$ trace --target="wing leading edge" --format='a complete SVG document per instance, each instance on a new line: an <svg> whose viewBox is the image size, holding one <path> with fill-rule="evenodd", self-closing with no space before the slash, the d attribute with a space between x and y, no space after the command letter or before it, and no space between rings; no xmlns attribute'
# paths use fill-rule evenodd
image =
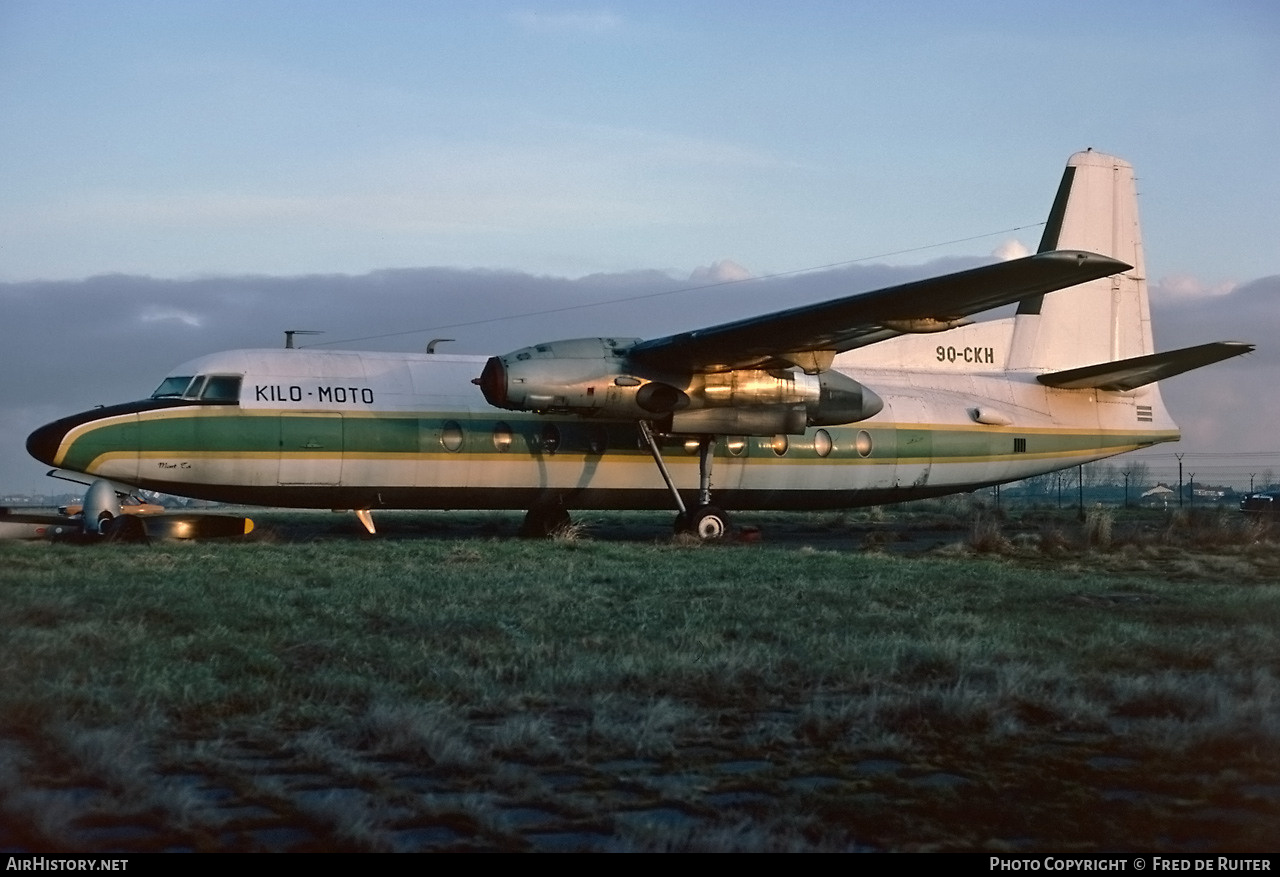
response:
<svg viewBox="0 0 1280 877"><path fill-rule="evenodd" d="M937 331L959 325L969 315L1128 270L1133 266L1115 259L1084 251L1064 250L1041 253L1018 259L710 327L640 342L627 352L632 360L660 367L710 372L744 368L770 368L797 365L810 372L822 371L835 353L875 343L908 332Z"/></svg>

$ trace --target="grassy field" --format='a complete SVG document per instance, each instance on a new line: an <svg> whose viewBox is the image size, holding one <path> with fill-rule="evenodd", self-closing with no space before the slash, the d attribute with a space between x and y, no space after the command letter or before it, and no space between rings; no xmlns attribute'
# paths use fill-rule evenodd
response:
<svg viewBox="0 0 1280 877"><path fill-rule="evenodd" d="M1234 514L1091 513L1084 523L1052 511L1006 517L940 505L920 511L754 517L742 540L708 547L671 539L668 516L600 516L562 540L514 540L518 516L383 515L378 539L356 538L353 521L267 513L253 542L93 546L0 544L0 847L30 851L263 850L643 850L1274 851L1280 818L1280 539Z"/></svg>

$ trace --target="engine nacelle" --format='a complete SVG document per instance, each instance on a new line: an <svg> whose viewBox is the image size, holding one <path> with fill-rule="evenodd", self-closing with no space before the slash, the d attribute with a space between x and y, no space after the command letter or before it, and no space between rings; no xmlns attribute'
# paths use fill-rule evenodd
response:
<svg viewBox="0 0 1280 877"><path fill-rule="evenodd" d="M631 362L627 352L637 339L592 338L540 344L489 359L477 383L489 403L500 408L548 413L560 412L628 419L656 420L671 416L674 431L762 435L803 432L807 426L834 425L864 420L882 410L883 402L875 393L836 371L807 376L796 369L772 370L748 369L706 374L661 373Z"/></svg>
<svg viewBox="0 0 1280 877"><path fill-rule="evenodd" d="M490 358L477 382L487 401L496 407L544 413L560 412L634 419L647 419L664 415L688 406L690 401L685 389L691 380L688 375L659 374L648 368L633 368L627 357L627 351L639 339L588 338L545 343Z"/></svg>
<svg viewBox="0 0 1280 877"><path fill-rule="evenodd" d="M794 369L778 370L744 370L699 375L690 394L694 401L693 408L752 410L756 408L776 409L775 418L783 411L800 411L799 428L773 431L802 432L805 426L835 425L862 420L872 416L882 410L883 402L876 394L840 372L829 371L810 376ZM787 413L788 422L795 422L795 413Z"/></svg>
<svg viewBox="0 0 1280 877"><path fill-rule="evenodd" d="M801 434L810 426L836 425L864 420L883 410L883 401L874 392L841 373L830 371L815 375L807 375L794 370L776 371L740 370L699 376L700 392L693 396L694 407L673 414L670 431L677 432L755 435Z"/></svg>
<svg viewBox="0 0 1280 877"><path fill-rule="evenodd" d="M115 490L110 482L100 479L93 482L86 493L83 502L82 518L84 531L88 533L101 534L105 522L110 521L122 515L122 508Z"/></svg>

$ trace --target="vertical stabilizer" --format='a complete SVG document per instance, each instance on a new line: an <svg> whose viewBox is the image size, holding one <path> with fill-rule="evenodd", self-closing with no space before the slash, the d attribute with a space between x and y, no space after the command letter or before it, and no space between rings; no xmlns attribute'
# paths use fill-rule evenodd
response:
<svg viewBox="0 0 1280 877"><path fill-rule="evenodd" d="M1038 250L1080 249L1116 258L1134 266L1130 271L1023 301L1017 311L1008 368L1040 371L1068 369L1145 355L1153 352L1145 270L1133 167L1121 159L1090 150L1074 154L1068 162Z"/></svg>

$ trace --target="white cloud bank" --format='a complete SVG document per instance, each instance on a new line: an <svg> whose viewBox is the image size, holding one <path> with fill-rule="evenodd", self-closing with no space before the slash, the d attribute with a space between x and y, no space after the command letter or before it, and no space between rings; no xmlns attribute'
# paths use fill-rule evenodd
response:
<svg viewBox="0 0 1280 877"><path fill-rule="evenodd" d="M1151 295L1158 300L1180 301L1196 299L1215 298L1228 295L1240 285L1233 281L1208 282L1198 277L1187 274L1176 274L1161 277L1151 285Z"/></svg>
<svg viewBox="0 0 1280 877"><path fill-rule="evenodd" d="M689 278L691 282L700 283L732 282L750 279L753 275L746 268L731 260L726 259L717 261L709 266L702 266L694 269Z"/></svg>
<svg viewBox="0 0 1280 877"><path fill-rule="evenodd" d="M1031 254L1030 249L1020 241L1016 239L1010 239L999 246L992 252L992 256L1002 261L1009 261L1015 259L1024 257Z"/></svg>

